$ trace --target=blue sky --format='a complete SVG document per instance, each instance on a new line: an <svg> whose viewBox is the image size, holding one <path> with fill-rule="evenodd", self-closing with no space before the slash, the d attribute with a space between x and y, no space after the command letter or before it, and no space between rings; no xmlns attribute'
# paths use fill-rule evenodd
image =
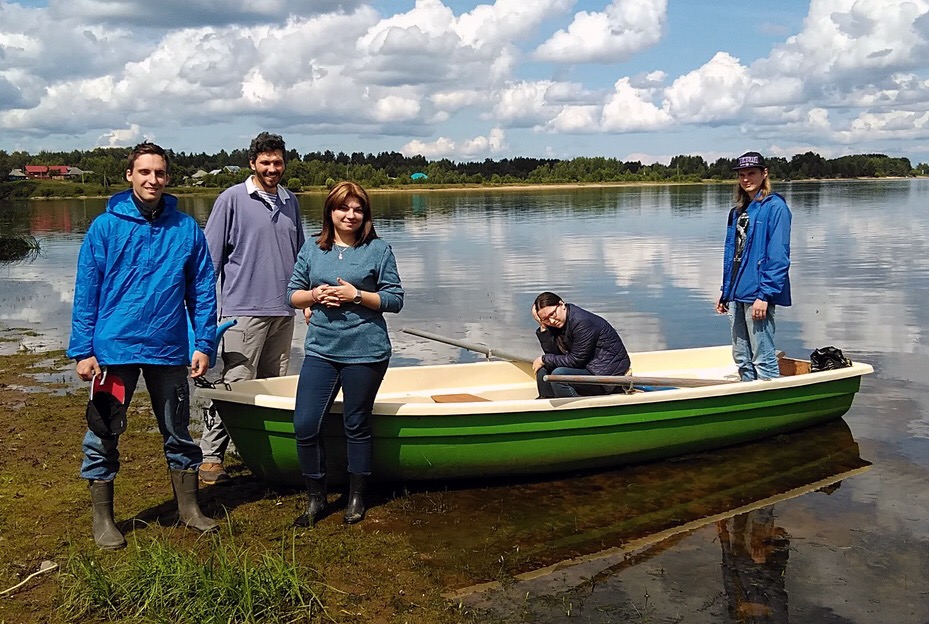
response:
<svg viewBox="0 0 929 624"><path fill-rule="evenodd" d="M133 144L146 138L181 152L243 148L261 130L279 131L297 151L392 151L461 160L522 156L543 157L605 156L664 163L676 154L699 154L710 160L751 150L787 157L810 150L828 157L851 153L880 152L929 163L929 0L782 0L776 3L736 3L717 0L501 0L485 3L450 0L399 1L304 0L145 0L0 0L0 149L36 151Z"/></svg>

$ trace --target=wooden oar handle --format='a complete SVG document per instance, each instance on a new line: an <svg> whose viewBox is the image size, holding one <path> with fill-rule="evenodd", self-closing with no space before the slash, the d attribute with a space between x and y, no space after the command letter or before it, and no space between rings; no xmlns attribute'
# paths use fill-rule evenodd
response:
<svg viewBox="0 0 929 624"><path fill-rule="evenodd" d="M402 332L454 346L486 355L488 357L493 357L514 362L532 363L532 360L522 356L508 353L485 345L447 337L425 331L407 328L402 328Z"/></svg>
<svg viewBox="0 0 929 624"><path fill-rule="evenodd" d="M565 383L572 385L639 385L681 387L699 387L734 383L738 383L738 380L720 379L670 378L662 377L624 376L566 375L544 375L543 381Z"/></svg>

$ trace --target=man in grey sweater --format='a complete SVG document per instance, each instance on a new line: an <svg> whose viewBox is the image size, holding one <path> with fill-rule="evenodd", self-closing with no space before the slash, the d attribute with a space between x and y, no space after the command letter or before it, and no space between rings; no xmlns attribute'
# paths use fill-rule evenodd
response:
<svg viewBox="0 0 929 624"><path fill-rule="evenodd" d="M220 322L235 318L238 323L226 331L223 340L223 381L228 382L287 375L294 327L294 312L284 297L297 256L305 240L297 198L280 185L285 167L285 143L280 135L263 132L251 141L248 155L252 175L244 182L233 186L218 196L205 228L206 237L220 289ZM211 403L204 413L204 428L200 443L204 459L199 472L201 482L208 485L228 482L230 478L222 466L230 438Z"/></svg>

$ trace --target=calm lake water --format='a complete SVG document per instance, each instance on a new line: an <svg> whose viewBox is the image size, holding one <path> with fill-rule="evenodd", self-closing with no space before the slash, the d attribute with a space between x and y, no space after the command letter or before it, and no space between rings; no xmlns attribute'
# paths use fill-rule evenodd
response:
<svg viewBox="0 0 929 624"><path fill-rule="evenodd" d="M874 365L845 421L803 433L678 461L512 487L478 484L441 493L409 493L409 516L392 528L414 536L452 590L496 579L503 572L516 579L503 589L456 593L465 603L491 608L502 622L782 622L927 623L929 617L929 346L921 337L929 323L929 180L778 184L793 212L791 280L795 305L777 310L777 345L791 356L806 358L813 348L835 344L853 359ZM557 190L533 192L487 191L374 194L377 232L393 246L407 295L403 313L389 319L395 350L392 366L475 360L474 354L398 332L403 327L413 327L531 355L538 352L528 308L538 291L551 290L613 322L631 351L727 344L728 322L713 310L719 287L723 231L732 188L726 185ZM31 232L43 248L35 261L0 267L0 326L20 342L0 343L0 348L62 348L68 336L77 251L89 222L104 209L102 199L0 203L0 227L5 232ZM307 233L318 227L322 196L301 197ZM205 224L212 198L181 199L181 207ZM292 368L299 367L303 331L298 324Z"/></svg>

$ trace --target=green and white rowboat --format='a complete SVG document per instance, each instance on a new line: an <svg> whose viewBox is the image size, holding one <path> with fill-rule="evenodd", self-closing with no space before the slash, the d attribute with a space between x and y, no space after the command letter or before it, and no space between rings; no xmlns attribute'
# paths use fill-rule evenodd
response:
<svg viewBox="0 0 929 624"><path fill-rule="evenodd" d="M378 395L373 413L373 478L384 481L505 477L535 475L604 468L659 459L746 442L840 418L850 407L863 375L874 372L871 366L861 363L837 370L787 375L771 381L730 383L735 373L730 346L631 353L635 375L654 381L718 380L718 384L593 397L539 400L530 364L523 362L495 361L461 364L389 368ZM276 484L302 485L292 423L297 376L241 382L200 391L203 397L212 399L244 463L256 476ZM340 395L324 428L330 476L345 473L345 440L342 432Z"/></svg>

